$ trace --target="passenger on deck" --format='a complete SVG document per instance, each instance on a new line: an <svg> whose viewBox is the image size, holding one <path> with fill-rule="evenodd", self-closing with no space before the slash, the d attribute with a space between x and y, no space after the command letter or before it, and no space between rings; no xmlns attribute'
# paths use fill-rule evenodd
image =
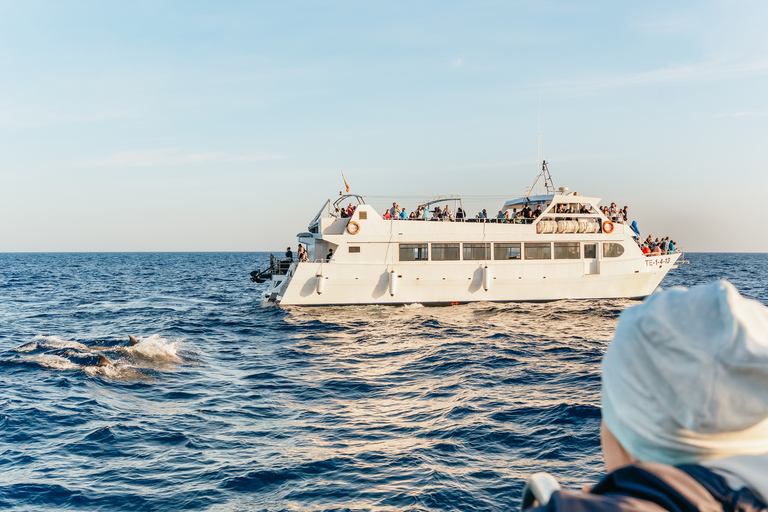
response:
<svg viewBox="0 0 768 512"><path fill-rule="evenodd" d="M406 220L408 217L408 215L405 208L404 207L400 213L400 219L402 220Z"/></svg>
<svg viewBox="0 0 768 512"><path fill-rule="evenodd" d="M442 214L441 210L439 206L435 206L435 208L433 211L432 221L433 220L441 220Z"/></svg>
<svg viewBox="0 0 768 512"><path fill-rule="evenodd" d="M340 216L342 218L348 218L349 216L346 209L341 209Z"/></svg>
<svg viewBox="0 0 768 512"><path fill-rule="evenodd" d="M677 287L652 294L639 305L628 308L621 314L615 334L602 361L602 407L600 431L602 453L607 475L595 485L578 492L563 489L553 492L545 505L524 508L526 512L593 511L765 511L768 506L768 327L768 308L759 302L742 297L733 285L723 280L686 289Z"/></svg>
<svg viewBox="0 0 768 512"><path fill-rule="evenodd" d="M395 202L393 202L393 204L389 211L390 213L390 217L394 219L395 217L396 219L396 210L397 206Z"/></svg>
<svg viewBox="0 0 768 512"><path fill-rule="evenodd" d="M496 217L496 221L497 223L501 223L505 222L505 215L503 211L499 210L497 215Z"/></svg>
<svg viewBox="0 0 768 512"><path fill-rule="evenodd" d="M457 210L456 215L456 220L460 222L464 221L465 217L465 213L461 207L460 206Z"/></svg>
<svg viewBox="0 0 768 512"><path fill-rule="evenodd" d="M385 213L383 217L386 220L391 220L392 217L391 216L389 208Z"/></svg>
<svg viewBox="0 0 768 512"><path fill-rule="evenodd" d="M329 249L329 251L326 257L326 261L329 262L331 259L333 255L333 249Z"/></svg>
<svg viewBox="0 0 768 512"><path fill-rule="evenodd" d="M286 251L285 256L286 258L292 261L293 259L293 254L290 247L288 247Z"/></svg>
<svg viewBox="0 0 768 512"><path fill-rule="evenodd" d="M450 210L449 205L446 204L445 208L443 210L442 216L443 220L451 221L452 219L452 214Z"/></svg>
<svg viewBox="0 0 768 512"><path fill-rule="evenodd" d="M308 259L307 252L305 248L300 244L299 243L298 250L298 257L299 261L307 261Z"/></svg>
<svg viewBox="0 0 768 512"><path fill-rule="evenodd" d="M674 241L670 241L669 246L669 251L670 253L674 253L676 249L675 250L675 245Z"/></svg>
<svg viewBox="0 0 768 512"><path fill-rule="evenodd" d="M617 206L616 203L611 203L611 205L609 211L609 219L617 223L620 221L620 211Z"/></svg>
<svg viewBox="0 0 768 512"><path fill-rule="evenodd" d="M651 255L654 256L661 255L663 254L660 246L661 245L655 244L652 250L651 251Z"/></svg>
<svg viewBox="0 0 768 512"><path fill-rule="evenodd" d="M535 218L539 217L542 213L542 209L541 205L538 205L536 209L532 214L532 217Z"/></svg>
<svg viewBox="0 0 768 512"><path fill-rule="evenodd" d="M347 213L348 217L352 217L356 208L350 203L349 204L347 209Z"/></svg>
<svg viewBox="0 0 768 512"><path fill-rule="evenodd" d="M427 220L428 218L429 211L428 207L424 206L422 209L421 219L423 220Z"/></svg>

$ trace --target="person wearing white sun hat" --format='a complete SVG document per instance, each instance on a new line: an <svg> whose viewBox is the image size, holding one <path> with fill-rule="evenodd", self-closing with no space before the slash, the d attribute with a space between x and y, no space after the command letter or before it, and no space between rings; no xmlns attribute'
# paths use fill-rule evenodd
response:
<svg viewBox="0 0 768 512"><path fill-rule="evenodd" d="M551 477L534 475L524 493L522 509L531 511L614 510L684 511L767 510L768 488L768 306L741 296L733 285L723 280L705 285L661 291L622 313L613 339L604 358L602 368L602 406L601 443L607 476L592 488L581 493L560 489Z"/></svg>

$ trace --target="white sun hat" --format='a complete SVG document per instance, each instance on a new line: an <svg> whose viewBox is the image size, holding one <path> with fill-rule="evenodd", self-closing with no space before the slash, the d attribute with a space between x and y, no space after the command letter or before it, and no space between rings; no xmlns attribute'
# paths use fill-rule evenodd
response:
<svg viewBox="0 0 768 512"><path fill-rule="evenodd" d="M768 452L768 308L757 301L743 298L732 284L723 280L690 288L674 288L653 294L641 304L630 308L622 313L613 339L603 360L602 377L602 398L603 418L607 426L628 452L639 460L673 464L694 463L742 454L760 454Z"/></svg>

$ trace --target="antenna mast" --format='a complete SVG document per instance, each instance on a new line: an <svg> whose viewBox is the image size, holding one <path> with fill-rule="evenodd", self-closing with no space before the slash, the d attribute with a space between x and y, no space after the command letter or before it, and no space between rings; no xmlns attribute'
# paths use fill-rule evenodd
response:
<svg viewBox="0 0 768 512"><path fill-rule="evenodd" d="M533 185L528 189L525 195L526 197L530 197L532 195L542 195L542 192L547 195L555 194L556 189L553 180L547 166L546 160L541 160L541 170L534 181Z"/></svg>
<svg viewBox="0 0 768 512"><path fill-rule="evenodd" d="M541 127L541 93L540 91L539 114L538 147L537 162L541 162L541 170L534 181L533 185L526 191L525 197L529 197L532 195L541 195L543 187L544 194L554 194L556 190L550 173L549 173L546 160L544 160L542 156L543 152L542 148Z"/></svg>

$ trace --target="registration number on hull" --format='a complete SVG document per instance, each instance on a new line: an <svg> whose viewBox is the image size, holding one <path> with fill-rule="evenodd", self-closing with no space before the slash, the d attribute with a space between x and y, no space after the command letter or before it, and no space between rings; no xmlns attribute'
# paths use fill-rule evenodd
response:
<svg viewBox="0 0 768 512"><path fill-rule="evenodd" d="M646 262L646 266L649 267L659 265L667 264L671 262L671 257L660 257L662 258L657 258L647 259Z"/></svg>

